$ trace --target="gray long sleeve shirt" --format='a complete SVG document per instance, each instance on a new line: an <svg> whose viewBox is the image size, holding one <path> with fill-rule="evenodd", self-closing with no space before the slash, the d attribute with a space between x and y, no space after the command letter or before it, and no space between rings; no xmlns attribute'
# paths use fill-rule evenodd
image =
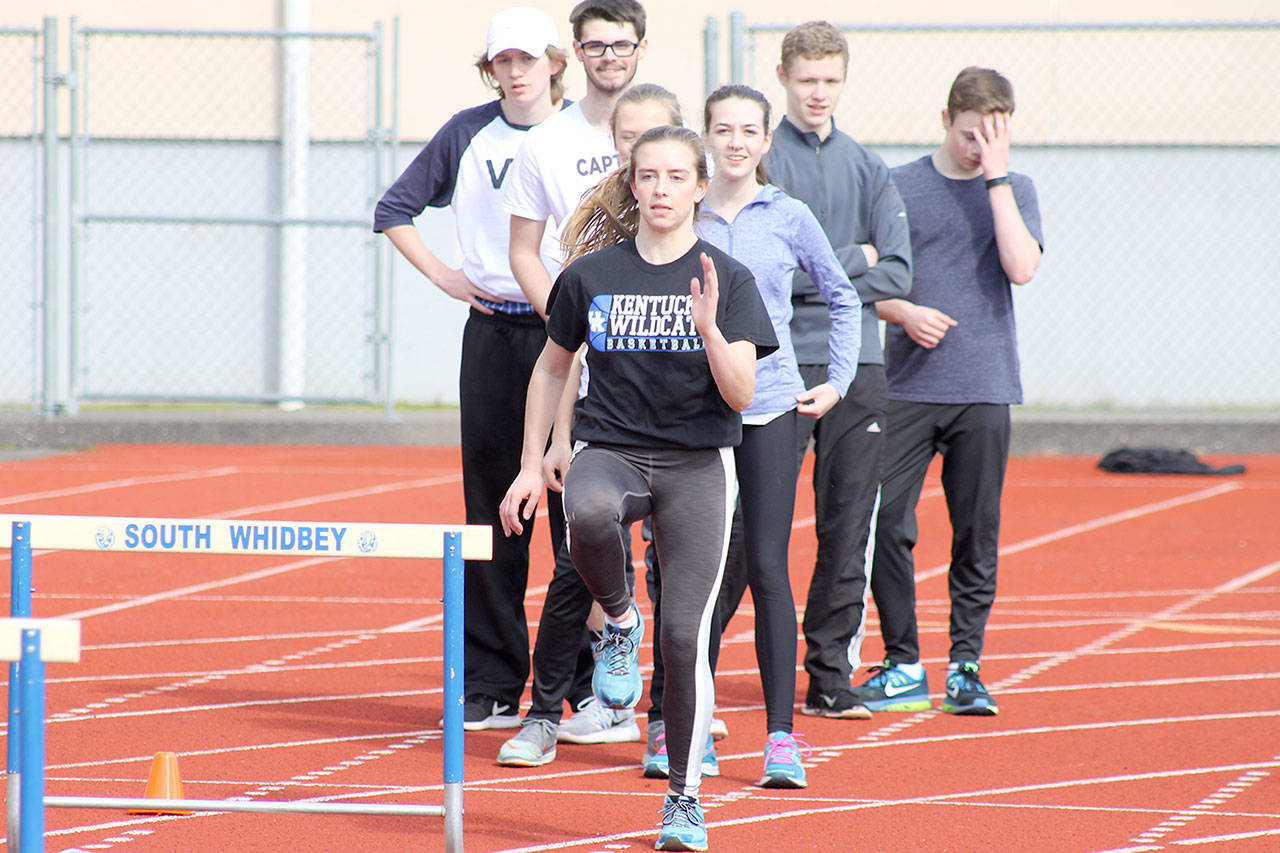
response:
<svg viewBox="0 0 1280 853"><path fill-rule="evenodd" d="M784 117L774 132L772 145L765 162L770 181L809 206L818 220L863 303L860 364L884 364L874 302L909 296L911 281L911 254L908 223L903 203L882 158L869 151L836 128L822 141L815 133L802 131ZM826 364L829 360L827 308L811 279L801 270L793 278L792 340L799 364ZM868 268L861 244L870 243L880 256L877 265Z"/></svg>

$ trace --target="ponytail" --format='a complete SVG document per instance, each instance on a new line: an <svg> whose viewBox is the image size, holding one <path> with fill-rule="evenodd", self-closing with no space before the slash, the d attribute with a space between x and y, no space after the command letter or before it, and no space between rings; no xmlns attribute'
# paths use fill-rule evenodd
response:
<svg viewBox="0 0 1280 853"><path fill-rule="evenodd" d="M585 196L566 224L560 241L566 252L566 264L583 256L635 237L638 231L639 215L638 203L630 189L631 172L629 167L621 167L613 172Z"/></svg>
<svg viewBox="0 0 1280 853"><path fill-rule="evenodd" d="M638 234L640 220L639 205L631 189L631 183L634 179L638 152L646 144L661 141L679 141L688 146L693 156L698 181L705 182L708 178L705 149L701 139L694 131L682 127L660 126L646 131L635 143L629 164L613 172L584 197L565 225L561 241L566 253L566 264L583 256L633 238Z"/></svg>

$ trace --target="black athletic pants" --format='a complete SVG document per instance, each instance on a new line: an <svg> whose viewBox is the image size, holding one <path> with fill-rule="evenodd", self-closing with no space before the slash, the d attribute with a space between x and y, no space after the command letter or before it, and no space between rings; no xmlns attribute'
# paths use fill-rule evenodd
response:
<svg viewBox="0 0 1280 853"><path fill-rule="evenodd" d="M797 461L791 450L796 444L798 412L792 410L763 425L744 425L742 443L735 449L746 568L745 579L752 592L755 615L755 647L766 707L766 732L792 731L795 697L796 623L794 598L790 587L788 552L798 471ZM722 585L721 598L726 607L720 611L722 622L728 622L728 603L735 609L742 597L741 580L735 577L735 589L726 594ZM719 632L712 637L718 659Z"/></svg>
<svg viewBox="0 0 1280 853"><path fill-rule="evenodd" d="M532 369L547 339L542 320L536 315L485 314L472 310L464 327L460 375L460 426L464 499L467 524L493 525L493 560L466 562L464 590L464 691L467 696L486 695L517 708L529 675L529 631L524 606L533 523L527 524L521 536L503 537L497 509L519 470L526 394ZM572 630L550 633L560 641L547 653L556 659L578 660L585 643L585 612ZM564 540L564 518L559 495L548 494L549 526L553 551L568 564ZM590 665L584 671L589 694Z"/></svg>
<svg viewBox="0 0 1280 853"><path fill-rule="evenodd" d="M809 678L807 701L816 701L818 695L849 687L853 670L858 665L865 628L865 607L869 574L868 543L875 543L870 533L874 530L884 448L885 411L888 396L884 365L861 363L847 394L820 419L799 418L799 456L802 460L809 438L813 437L815 458L813 476L817 553L803 620L806 649L804 665ZM800 369L807 388L827 381L827 365L802 365Z"/></svg>
<svg viewBox="0 0 1280 853"><path fill-rule="evenodd" d="M1011 437L1008 404L934 404L891 400L888 407L882 495L871 584L880 618L887 659L895 663L914 663L920 659L915 606L915 581L912 551L919 535L915 512L929 463L937 452L944 456L941 477L953 532L949 572L951 661L978 661L982 652L985 628L996 591L1000 502Z"/></svg>

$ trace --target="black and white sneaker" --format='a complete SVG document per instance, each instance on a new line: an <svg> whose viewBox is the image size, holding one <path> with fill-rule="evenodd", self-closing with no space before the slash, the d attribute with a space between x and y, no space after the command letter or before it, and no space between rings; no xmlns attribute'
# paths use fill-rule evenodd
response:
<svg viewBox="0 0 1280 853"><path fill-rule="evenodd" d="M851 688L838 688L830 693L808 693L802 713L809 716L819 716L833 718L866 720L872 717L871 711L858 702Z"/></svg>
<svg viewBox="0 0 1280 853"><path fill-rule="evenodd" d="M955 670L948 671L946 682L946 691L941 707L942 712L959 715L993 716L998 714L998 706L981 681L979 675L979 664L975 662L960 662Z"/></svg>
<svg viewBox="0 0 1280 853"><path fill-rule="evenodd" d="M485 695L474 695L467 697L464 706L464 719L463 728L467 731L474 731L492 729L506 729L520 727L519 708L513 704L506 704Z"/></svg>

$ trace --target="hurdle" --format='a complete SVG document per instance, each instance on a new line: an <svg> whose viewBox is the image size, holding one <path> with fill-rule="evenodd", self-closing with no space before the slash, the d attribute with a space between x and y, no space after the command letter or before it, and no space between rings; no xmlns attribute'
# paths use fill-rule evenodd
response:
<svg viewBox="0 0 1280 853"><path fill-rule="evenodd" d="M16 657L1 657L10 661L7 767L7 819L10 850L17 839L21 853L43 849L43 808L62 807L201 811L439 816L444 818L445 849L450 853L463 850L463 561L492 559L492 529L483 525L375 524L336 522L0 514L0 547L11 549L11 617L0 634L0 652L13 653L14 645L3 638L13 634L21 647ZM51 620L31 620L32 556L33 549L140 553L443 559L444 642L443 805L358 804L303 801L257 801L44 796L44 660L71 660L67 657L42 657L41 633L56 630L55 654L66 655L63 638L69 629ZM77 657L79 633L74 627Z"/></svg>

